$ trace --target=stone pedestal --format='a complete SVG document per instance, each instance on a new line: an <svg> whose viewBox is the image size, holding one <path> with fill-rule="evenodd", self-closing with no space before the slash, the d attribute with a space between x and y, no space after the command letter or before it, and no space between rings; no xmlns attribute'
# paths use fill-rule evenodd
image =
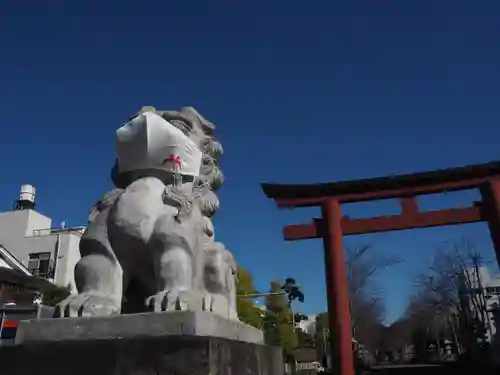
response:
<svg viewBox="0 0 500 375"><path fill-rule="evenodd" d="M20 324L15 346L0 348L0 373L12 375L65 375L69 374L88 375L272 375L284 375L281 349L262 345L262 332L239 322L231 322L209 313L174 312L162 314L141 314L102 318L49 319L36 321L27 321Z"/></svg>
<svg viewBox="0 0 500 375"><path fill-rule="evenodd" d="M16 344L45 341L93 340L97 339L126 338L133 338L139 336L146 336L153 337L157 336L184 335L207 336L223 338L258 344L264 343L263 332L256 328L240 322L226 319L218 315L207 312L183 311L160 313L146 313L94 318L67 318L34 320L22 321L19 325L16 337Z"/></svg>

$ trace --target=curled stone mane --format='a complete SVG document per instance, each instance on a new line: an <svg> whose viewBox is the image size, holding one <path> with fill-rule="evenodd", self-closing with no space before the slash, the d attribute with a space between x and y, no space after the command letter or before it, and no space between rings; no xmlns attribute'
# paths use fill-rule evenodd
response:
<svg viewBox="0 0 500 375"><path fill-rule="evenodd" d="M224 176L219 166L219 162L223 152L223 148L221 144L214 136L215 125L208 121L192 107L186 107L178 111L155 111L172 124L178 128L191 138L199 147L202 152L202 165L200 169L200 175L194 180L193 198L197 200L203 215L209 217L213 216L219 208L219 201L215 193L222 185L224 181Z"/></svg>
<svg viewBox="0 0 500 375"><path fill-rule="evenodd" d="M195 186L204 186L205 189L198 199L201 211L204 216L211 217L218 211L220 203L218 198L215 193L222 185L224 181L224 176L219 166L219 161L223 152L222 145L212 136L207 137L205 147L202 148L203 156L202 164L199 177L195 181Z"/></svg>

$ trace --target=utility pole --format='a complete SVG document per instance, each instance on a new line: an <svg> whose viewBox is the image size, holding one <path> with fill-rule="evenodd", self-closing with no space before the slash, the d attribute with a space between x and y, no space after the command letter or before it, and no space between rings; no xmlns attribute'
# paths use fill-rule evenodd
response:
<svg viewBox="0 0 500 375"><path fill-rule="evenodd" d="M327 346L329 342L329 340L327 340L327 333L329 333L327 328L322 328L323 345L324 349L325 361L326 368L329 369L331 368L331 361L329 353L330 353Z"/></svg>

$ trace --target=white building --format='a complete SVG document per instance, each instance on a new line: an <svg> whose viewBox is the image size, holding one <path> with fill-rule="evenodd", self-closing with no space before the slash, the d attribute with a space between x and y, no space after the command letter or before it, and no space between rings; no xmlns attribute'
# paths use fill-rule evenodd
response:
<svg viewBox="0 0 500 375"><path fill-rule="evenodd" d="M296 327L305 333L310 335L313 336L315 335L316 327L316 315L307 316L307 317L308 318L295 323ZM266 307L258 302L254 302L254 306L258 308L262 311L261 315L264 319L266 311Z"/></svg>
<svg viewBox="0 0 500 375"><path fill-rule="evenodd" d="M53 228L51 219L35 210L35 188L30 185L22 185L19 200L16 201L14 210L0 213L0 246L5 250L2 257L6 256L16 258L8 260L4 259L0 260L0 266L10 268L13 262L20 262L32 275L47 279L59 286L70 286L74 291L74 268L80 257L79 242L85 227L69 228Z"/></svg>
<svg viewBox="0 0 500 375"><path fill-rule="evenodd" d="M307 334L314 336L316 332L316 315L312 315L307 317L307 319L301 320L297 325L299 329L300 329Z"/></svg>
<svg viewBox="0 0 500 375"><path fill-rule="evenodd" d="M464 273L465 286L466 294L469 295L468 301L470 310L481 310L479 311L474 311L476 316L483 322L486 329L486 338L489 342L496 333L496 328L493 316L492 310L495 306L500 306L500 275L492 275L487 267L478 267L477 272L475 268L468 269Z"/></svg>

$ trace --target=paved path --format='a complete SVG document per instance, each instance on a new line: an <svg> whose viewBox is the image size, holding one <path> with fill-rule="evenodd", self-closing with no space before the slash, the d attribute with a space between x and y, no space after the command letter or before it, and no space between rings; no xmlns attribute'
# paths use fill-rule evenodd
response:
<svg viewBox="0 0 500 375"><path fill-rule="evenodd" d="M371 375L487 375L500 374L500 371L492 369L482 369L466 367L457 363L450 363L446 364L416 364L396 365L398 364L379 366L375 366L371 369L362 375Z"/></svg>

